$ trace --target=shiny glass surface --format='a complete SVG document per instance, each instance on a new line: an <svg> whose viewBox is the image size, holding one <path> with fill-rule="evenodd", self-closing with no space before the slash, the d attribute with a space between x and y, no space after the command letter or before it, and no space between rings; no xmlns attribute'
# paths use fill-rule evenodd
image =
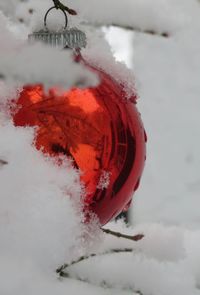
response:
<svg viewBox="0 0 200 295"><path fill-rule="evenodd" d="M129 205L134 192L138 187L145 161L145 146L146 138L144 129L138 112L134 103L135 97L130 100L125 99L125 95L123 90L123 86L115 82L111 77L104 73L99 71L101 81L100 85L94 88L81 89L75 88L65 92L61 92L56 88L52 88L46 93L41 85L28 85L24 87L17 102L18 110L13 118L15 126L38 126L35 140L35 144L38 149L42 148L43 152L55 157L59 155L70 157L75 168L81 169L81 179L85 186L86 192L84 199L84 210L92 211L96 213L102 225L118 215L121 211Z"/></svg>

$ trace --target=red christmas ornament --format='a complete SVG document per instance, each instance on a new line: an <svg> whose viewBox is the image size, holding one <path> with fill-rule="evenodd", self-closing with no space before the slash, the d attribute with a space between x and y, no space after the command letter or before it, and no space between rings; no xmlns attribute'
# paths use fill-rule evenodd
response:
<svg viewBox="0 0 200 295"><path fill-rule="evenodd" d="M25 86L17 102L19 108L13 117L14 125L19 126L37 126L37 134L34 142L37 148L53 157L63 155L72 159L74 167L80 169L81 173L80 177L85 186L86 192L83 202L86 215L88 211L96 213L102 226L117 215L124 209L128 207L134 192L138 188L145 161L145 149L146 135L138 112L135 104L136 96L128 100L122 85L116 82L114 78L102 71L88 66L100 76L100 83L97 87L84 89L74 88L61 94L56 88L50 89L48 94L45 93L42 85L33 85ZM87 45L85 33L75 28L67 29L68 19L65 9L56 5L48 10L44 18L44 29L29 35L30 42L39 41L54 47L63 48L70 48L76 51ZM49 13L60 8L65 17L65 27L59 31L54 32L49 30L47 24L47 18Z"/></svg>
<svg viewBox="0 0 200 295"><path fill-rule="evenodd" d="M80 89L74 88L62 94L58 94L57 89L50 89L48 94L45 94L42 85L37 85L25 86L18 99L17 103L20 108L13 118L15 126L38 126L35 142L36 147L44 152L54 157L58 155L64 155L73 159L73 165L81 171L81 179L85 186L86 190L86 195L84 201L84 205L85 209L96 213L102 225L118 215L130 202L134 192L138 187L143 169L145 160L145 147L146 135L138 112L135 103L131 102L137 97L127 100L122 86L120 85L104 72L96 70L100 76L101 84L95 88Z"/></svg>

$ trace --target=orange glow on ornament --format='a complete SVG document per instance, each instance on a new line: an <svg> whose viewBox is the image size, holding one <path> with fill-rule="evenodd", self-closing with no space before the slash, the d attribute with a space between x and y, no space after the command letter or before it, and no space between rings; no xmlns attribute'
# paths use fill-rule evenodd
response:
<svg viewBox="0 0 200 295"><path fill-rule="evenodd" d="M35 85L25 86L17 102L19 109L13 118L15 126L38 126L35 142L36 147L44 152L54 157L60 155L64 155L71 158L75 167L81 170L81 179L85 185L86 191L84 202L85 209L96 213L102 225L118 215L130 202L134 192L138 187L145 161L145 146L146 138L144 129L139 114L133 101L135 97L130 100L126 100L123 87L113 80L110 76L103 72L97 71L100 77L101 83L97 87L93 88L82 89L74 88L61 94L55 88L49 90L49 93L45 93L42 85Z"/></svg>

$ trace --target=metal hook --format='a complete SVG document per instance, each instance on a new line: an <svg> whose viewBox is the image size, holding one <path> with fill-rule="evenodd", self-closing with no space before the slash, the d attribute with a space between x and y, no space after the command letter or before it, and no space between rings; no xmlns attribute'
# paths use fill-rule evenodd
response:
<svg viewBox="0 0 200 295"><path fill-rule="evenodd" d="M65 22L64 31L67 27L68 23L68 18L66 13L65 10L64 10L60 8L56 8L58 7L54 6L49 9L48 10L45 15L44 20L44 26L47 32L48 30L49 32L47 24L47 20L48 14L49 14L51 10L56 9L56 10L60 9L63 13L65 17Z"/></svg>

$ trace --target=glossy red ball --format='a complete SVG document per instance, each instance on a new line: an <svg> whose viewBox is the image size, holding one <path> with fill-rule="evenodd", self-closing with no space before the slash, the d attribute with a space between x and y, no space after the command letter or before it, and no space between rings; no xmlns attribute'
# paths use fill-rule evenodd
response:
<svg viewBox="0 0 200 295"><path fill-rule="evenodd" d="M135 97L130 100L126 100L122 85L120 85L112 78L104 72L97 71L101 81L100 85L94 88L81 89L75 88L61 94L55 89L50 89L48 94L45 93L43 87L40 85L25 86L17 102L19 109L13 118L15 126L38 126L35 142L36 147L53 156L64 155L71 158L75 167L81 170L81 179L85 186L86 190L86 195L84 201L84 208L96 213L102 225L118 215L130 202L134 192L138 187L142 173L146 156L145 151L146 136L140 116L134 103Z"/></svg>

